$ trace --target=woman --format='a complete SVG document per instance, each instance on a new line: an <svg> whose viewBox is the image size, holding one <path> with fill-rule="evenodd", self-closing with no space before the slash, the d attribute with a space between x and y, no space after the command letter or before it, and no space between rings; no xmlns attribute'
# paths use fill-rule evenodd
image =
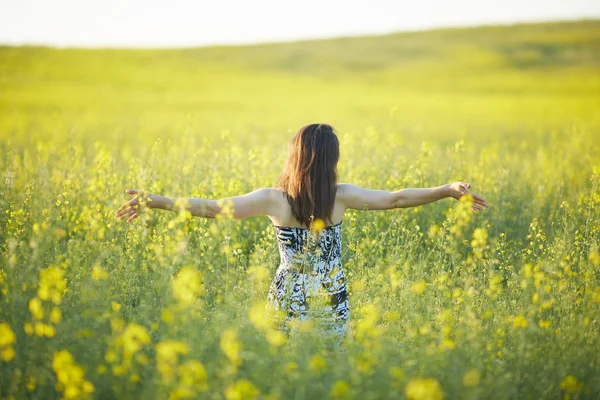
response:
<svg viewBox="0 0 600 400"><path fill-rule="evenodd" d="M393 192L367 189L350 184L337 184L337 165L339 157L339 141L332 127L326 124L312 124L301 128L291 140L287 160L275 188L263 188L244 195L218 200L211 200L199 198L177 199L142 193L137 190L127 190L127 194L136 196L117 210L116 216L130 222L139 216L143 203L148 208L174 210L176 202L184 202L193 216L213 218L222 212L232 212L233 218L245 218L263 214L268 216L275 226L281 262L269 291L268 304L274 309L283 310L289 319L295 317L320 321L328 325L334 333L342 335L346 332L349 314L346 286L341 260L341 229L343 215L347 209L366 210L385 210L418 206L449 197L457 199L467 194L473 195L472 210L477 212L487 207L486 201L481 197L469 191L470 183L457 182L431 188L407 188ZM319 294L325 294L327 307L310 307Z"/></svg>

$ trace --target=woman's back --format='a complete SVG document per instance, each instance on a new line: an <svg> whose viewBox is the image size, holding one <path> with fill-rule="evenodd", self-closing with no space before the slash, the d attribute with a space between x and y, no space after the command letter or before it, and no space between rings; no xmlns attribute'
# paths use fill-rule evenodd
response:
<svg viewBox="0 0 600 400"><path fill-rule="evenodd" d="M270 189L272 192L270 197L272 198L275 205L273 213L274 215L269 216L275 226L293 227L304 228L309 228L305 225L300 223L293 214L292 208L284 192L277 189ZM332 212L331 221L323 221L324 227L341 223L344 214L346 209L343 203L343 189L339 188L343 186L338 184L337 189L338 187Z"/></svg>

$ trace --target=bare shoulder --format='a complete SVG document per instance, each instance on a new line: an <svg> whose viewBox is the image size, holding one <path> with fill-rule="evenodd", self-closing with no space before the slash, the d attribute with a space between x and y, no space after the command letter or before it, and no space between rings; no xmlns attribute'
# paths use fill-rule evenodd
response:
<svg viewBox="0 0 600 400"><path fill-rule="evenodd" d="M336 198L338 198L342 200L348 196L350 196L358 190L361 189L357 186L352 184L346 183L338 183L337 186Z"/></svg>
<svg viewBox="0 0 600 400"><path fill-rule="evenodd" d="M266 197L269 209L269 211L267 214L275 225L289 225L289 222L291 211L287 198L284 192L276 188L264 188L266 189L261 189Z"/></svg>
<svg viewBox="0 0 600 400"><path fill-rule="evenodd" d="M258 190L264 191L264 195L275 201L285 200L285 194L280 190L276 188L264 188Z"/></svg>
<svg viewBox="0 0 600 400"><path fill-rule="evenodd" d="M252 197L262 201L267 201L275 203L279 201L283 198L283 193L277 189L273 188L259 188L247 194L252 196Z"/></svg>
<svg viewBox="0 0 600 400"><path fill-rule="evenodd" d="M278 209L287 205L287 199L284 193L280 190L276 188L261 188L263 189L258 189L261 193L261 195L265 201L267 201L274 207Z"/></svg>
<svg viewBox="0 0 600 400"><path fill-rule="evenodd" d="M356 196L357 191L361 189L357 186L352 184L346 183L337 183L336 202L340 203L346 207L349 200Z"/></svg>

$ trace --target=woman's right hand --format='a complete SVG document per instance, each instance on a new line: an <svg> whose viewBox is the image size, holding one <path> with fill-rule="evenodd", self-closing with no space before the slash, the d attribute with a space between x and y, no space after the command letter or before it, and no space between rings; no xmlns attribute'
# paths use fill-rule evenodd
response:
<svg viewBox="0 0 600 400"><path fill-rule="evenodd" d="M450 185L450 196L458 200L465 195L471 195L473 199L472 208L473 211L476 212L480 211L488 207L488 205L484 198L470 191L471 184L463 182L455 182Z"/></svg>
<svg viewBox="0 0 600 400"><path fill-rule="evenodd" d="M139 216L143 209L147 208L147 199L144 192L139 190L131 189L126 189L126 194L135 196L116 210L115 216L121 220L127 218L128 223L132 221ZM144 199L141 201L139 200Z"/></svg>

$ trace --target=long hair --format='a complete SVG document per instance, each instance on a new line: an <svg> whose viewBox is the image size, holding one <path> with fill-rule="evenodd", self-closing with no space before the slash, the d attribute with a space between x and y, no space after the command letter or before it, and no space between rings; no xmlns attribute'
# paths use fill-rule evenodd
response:
<svg viewBox="0 0 600 400"><path fill-rule="evenodd" d="M337 187L337 163L339 159L339 141L332 127L326 124L311 124L300 129L290 141L288 155L285 165L277 181L277 188L284 192L290 205L295 219L300 223L310 227L313 220L320 219L324 222L332 223L332 217Z"/></svg>

